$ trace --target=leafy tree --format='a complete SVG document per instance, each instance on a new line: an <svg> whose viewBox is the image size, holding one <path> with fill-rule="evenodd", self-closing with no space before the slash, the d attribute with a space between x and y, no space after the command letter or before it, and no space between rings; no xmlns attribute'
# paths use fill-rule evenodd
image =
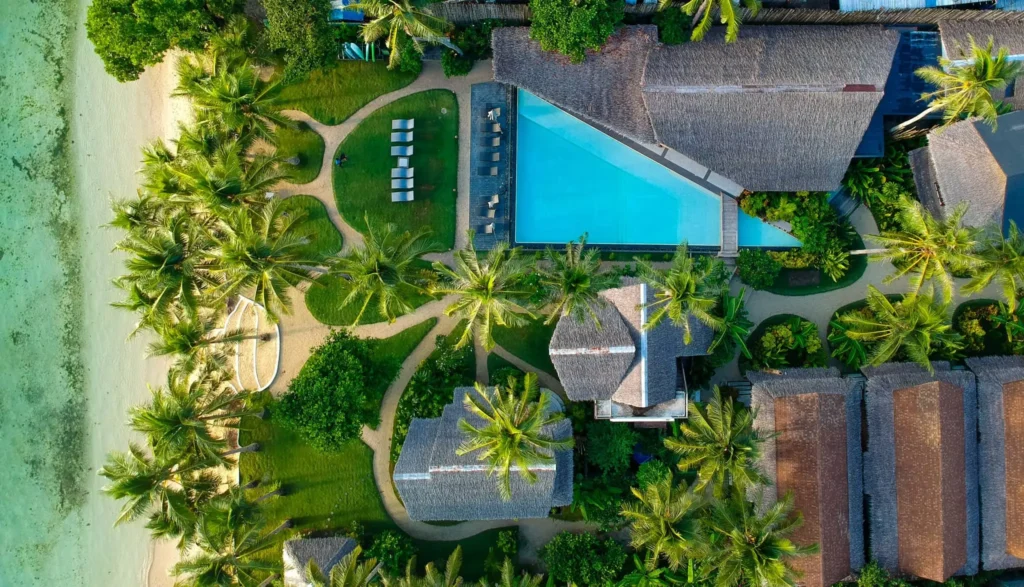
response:
<svg viewBox="0 0 1024 587"><path fill-rule="evenodd" d="M765 587L791 587L795 585L796 574L789 565L789 559L817 552L817 546L803 547L795 545L787 537L802 524L802 515L793 512L792 499L788 498L773 505L762 515L758 515L753 504L747 501L742 494L738 493L730 499L714 503L707 523L712 538L707 562L706 573L714 572L716 587L732 587L740 585L759 585Z"/></svg>
<svg viewBox="0 0 1024 587"><path fill-rule="evenodd" d="M720 22L727 26L725 41L729 43L735 42L738 38L741 19L737 11L740 6L740 0L689 0L680 7L680 11L687 16L692 18L692 26L691 41L701 41L710 29L713 21L713 15L716 9L720 16ZM761 0L742 0L742 4L755 16L761 7ZM659 10L675 10L670 0L659 0Z"/></svg>
<svg viewBox="0 0 1024 587"><path fill-rule="evenodd" d="M350 7L364 12L373 20L363 26L363 37L366 42L374 42L384 37L385 44L391 51L389 57L388 69L393 69L399 65L400 56L399 45L404 41L409 40L417 53L423 54L422 39L432 42L440 40L451 27L449 23L417 7L409 0L361 0Z"/></svg>
<svg viewBox="0 0 1024 587"><path fill-rule="evenodd" d="M943 126L947 126L965 118L979 117L995 129L997 116L1006 110L992 97L992 91L1003 89L1020 75L1022 68L1021 64L1010 59L1009 50L1003 46L993 55L994 45L991 36L986 46L979 45L969 36L970 49L959 48L960 56L959 62L944 56L939 56L939 67L931 66L922 67L915 72L922 79L936 87L935 91L922 94L921 99L929 103L929 107L920 114L893 128L892 133L898 133L933 113L943 112Z"/></svg>
<svg viewBox="0 0 1024 587"><path fill-rule="evenodd" d="M745 357L752 358L745 341L753 324L747 317L747 312L744 306L745 288L741 288L738 296L732 296L727 292L723 292L719 306L720 320L720 328L708 349L709 354L714 352L720 346L731 344L738 346Z"/></svg>
<svg viewBox="0 0 1024 587"><path fill-rule="evenodd" d="M471 229L467 247L454 253L455 269L450 268L441 262L434 262L433 268L440 276L442 282L430 289L433 294L455 295L459 298L444 310L446 316L456 315L468 321L458 343L460 347L470 343L475 332L484 349L488 351L494 349L493 326L519 327L526 324L526 315L532 319L532 315L520 302L528 293L522 286L527 267L518 256L518 249L509 249L506 243L498 243L481 261L478 257L473 240L474 233Z"/></svg>
<svg viewBox="0 0 1024 587"><path fill-rule="evenodd" d="M416 551L411 539L403 533L393 530L387 530L375 536L372 544L366 555L379 561L381 570L386 577L393 577L407 569L411 572ZM415 587L419 584L414 582L404 587Z"/></svg>
<svg viewBox="0 0 1024 587"><path fill-rule="evenodd" d="M681 10L668 9L670 10L658 10L653 16L652 21L658 28L658 37L660 42L666 45L678 45L687 41L686 29L691 26L692 18L687 16L685 12Z"/></svg>
<svg viewBox="0 0 1024 587"><path fill-rule="evenodd" d="M296 79L315 70L328 65L337 58L337 47L329 21L330 7L330 0L262 0L267 16L267 41L271 49L283 52L286 66L285 78L289 80Z"/></svg>
<svg viewBox="0 0 1024 587"><path fill-rule="evenodd" d="M722 328L722 319L712 313L727 285L724 265L720 260L705 256L695 258L689 254L687 246L684 242L676 251L670 268L664 272L657 270L647 261L637 261L639 276L655 290L654 301L644 305L649 313L647 321L642 327L646 330L653 328L666 317L675 325L683 329L684 344L692 343L691 317L717 331Z"/></svg>
<svg viewBox="0 0 1024 587"><path fill-rule="evenodd" d="M363 425L376 425L379 421L380 400L384 389L394 377L397 370L395 358L382 356L375 352L376 343L354 337L345 331L333 331L321 345L315 348L297 376L289 383L288 390L275 409L285 424L298 431L312 444L322 450L339 450L349 439L358 438Z"/></svg>
<svg viewBox="0 0 1024 587"><path fill-rule="evenodd" d="M883 283L890 283L909 274L909 294L916 295L927 281L933 281L939 286L944 302L950 302L953 291L953 273L971 270L977 264L973 253L977 245L976 231L962 224L967 208L967 203L961 203L943 220L934 218L919 201L907 204L901 216L902 229L898 232L885 232L880 235L867 235L871 239L886 248L886 252L878 254L876 258L889 260L897 267L896 272L886 277Z"/></svg>
<svg viewBox="0 0 1024 587"><path fill-rule="evenodd" d="M731 398L723 399L719 388L715 387L711 401L705 407L691 401L689 407L690 417L682 424L680 436L665 439L666 448L680 455L679 469L683 471L696 470L697 474L694 491L701 492L709 485L713 486L716 496L722 497L732 488L739 494L745 488L764 483L766 479L758 470L756 465L764 439L753 426L754 414L749 410L735 404Z"/></svg>
<svg viewBox="0 0 1024 587"><path fill-rule="evenodd" d="M523 380L523 387L520 392L517 380L511 380L504 386L495 387L493 393L477 382L474 393L467 393L464 398L465 408L484 421L479 427L464 419L460 420L459 428L468 437L455 451L460 456L480 451L478 460L487 461L489 468L488 474L496 476L499 493L504 501L512 500L511 479L512 467L516 466L521 476L529 483L534 483L538 477L529 467L554 462L553 451L573 448L573 438L556 440L546 432L546 428L564 419L564 413L552 409L550 392L539 393L536 373L528 373Z"/></svg>
<svg viewBox="0 0 1024 587"><path fill-rule="evenodd" d="M589 533L574 533L566 531L558 534L540 550L540 557L547 567L550 580L559 584L592 585L604 585L615 580L620 575L626 560L626 552L611 538L601 540Z"/></svg>
<svg viewBox="0 0 1024 587"><path fill-rule="evenodd" d="M410 292L423 289L416 285L418 271L414 264L425 254L438 250L434 244L425 242L430 230L423 229L414 233L407 232L399 233L396 225L388 223L382 229L371 223L366 217L367 232L363 247L356 248L346 255L334 259L331 265L331 272L343 275L349 284L349 292L340 304L346 306L357 301L363 302L353 322L353 326L359 323L371 301L376 300L380 315L387 317L389 322L394 322L398 315L408 313L414 310L406 298Z"/></svg>
<svg viewBox="0 0 1024 587"><path fill-rule="evenodd" d="M782 265L765 251L758 249L744 249L740 251L737 266L741 281L758 290L764 290L773 286L782 269Z"/></svg>
<svg viewBox="0 0 1024 587"><path fill-rule="evenodd" d="M362 548L357 545L351 552L343 557L330 571L329 578L325 576L317 566L315 561L311 558L308 564L306 575L313 587L369 587L373 582L375 575L376 559L371 558L361 561Z"/></svg>
<svg viewBox="0 0 1024 587"><path fill-rule="evenodd" d="M673 572L678 570L687 560L703 552L703 539L701 529L701 519L705 505L704 499L689 489L684 482L675 484L669 473L656 482L648 485L642 489L632 488L632 492L637 501L624 504L621 514L631 523L631 546L635 549L645 548L649 553L654 564L663 558Z"/></svg>
<svg viewBox="0 0 1024 587"><path fill-rule="evenodd" d="M604 304L598 293L613 284L613 278L600 270L600 256L596 249L585 250L586 238L585 233L578 243L572 241L567 244L564 254L559 254L549 247L544 254L550 266L541 269L541 283L548 293L550 308L546 324L552 324L564 315L582 323L589 315L600 328L600 324L595 310Z"/></svg>
<svg viewBox="0 0 1024 587"><path fill-rule="evenodd" d="M605 420L600 420L592 423L587 429L586 444L587 449L586 458L588 462L600 468L605 476L611 478L619 477L628 470L633 452L634 447L638 441L638 436L632 428Z"/></svg>
<svg viewBox="0 0 1024 587"><path fill-rule="evenodd" d="M587 51L599 51L624 18L624 4L622 0L529 0L532 17L530 35L546 51L556 51L569 57L570 61L577 64L583 62Z"/></svg>
<svg viewBox="0 0 1024 587"><path fill-rule="evenodd" d="M972 295L980 292L994 282L998 284L1004 299L1011 312L1015 311L1019 294L1024 288L1024 238L1014 221L1010 220L1008 232L1005 237L1001 231L992 231L984 241L981 249L978 253L978 269L970 282L961 288L962 294Z"/></svg>

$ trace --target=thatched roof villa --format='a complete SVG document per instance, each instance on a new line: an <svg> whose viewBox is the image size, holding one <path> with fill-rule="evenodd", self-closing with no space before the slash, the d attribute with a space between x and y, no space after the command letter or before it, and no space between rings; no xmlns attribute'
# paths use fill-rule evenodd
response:
<svg viewBox="0 0 1024 587"><path fill-rule="evenodd" d="M501 499L493 476L488 475L488 465L478 460L475 454L457 456L456 449L466 438L458 426L459 420L464 419L478 426L483 420L465 408L463 400L466 393L473 393L473 388L454 389L453 403L446 406L441 417L430 419L413 418L393 475L395 485L411 519L427 521L498 520L546 517L552 507L571 505L573 492L573 454L571 449L555 451L553 463L530 467L537 477L535 484L525 481L514 465L512 479L512 498L509 502ZM570 438L572 433L570 420L564 419L545 431L557 439ZM561 402L555 396L553 404L561 410Z"/></svg>
<svg viewBox="0 0 1024 587"><path fill-rule="evenodd" d="M867 450L864 454L864 489L869 498L870 557L892 572L942 582L954 575L974 575L979 567L979 526L977 428L977 400L974 375L966 371L951 371L947 363L934 363L934 374L915 364L890 364L862 370L866 376L865 401L867 424Z"/></svg>
<svg viewBox="0 0 1024 587"><path fill-rule="evenodd" d="M319 570L326 575L346 556L352 552L358 544L355 540L336 536L334 537L304 538L297 538L285 541L282 548L283 568L283 580L285 587L312 587L306 572L310 561L314 562Z"/></svg>
<svg viewBox="0 0 1024 587"><path fill-rule="evenodd" d="M862 381L841 378L837 369L788 369L779 374L749 372L747 376L751 383L751 406L757 413L754 426L767 436L759 466L772 484L753 496L765 508L787 494L793 494L795 508L803 514L804 523L793 535L793 540L800 545L819 544L819 553L794 559L793 566L803 574L800 583L809 587L826 587L844 580L864 565L864 538L861 457L861 417Z"/></svg>
<svg viewBox="0 0 1024 587"><path fill-rule="evenodd" d="M687 416L687 400L683 364L688 357L707 355L714 334L707 326L691 318L692 343L684 345L682 329L670 323L667 318L654 328L645 331L642 327L647 321L648 310L643 306L654 301L654 290L643 283L628 280L623 287L602 291L600 295L606 303L597 312L597 324L590 316L581 322L566 316L559 320L549 345L549 355L570 400L595 402L595 417L623 421L668 421Z"/></svg>

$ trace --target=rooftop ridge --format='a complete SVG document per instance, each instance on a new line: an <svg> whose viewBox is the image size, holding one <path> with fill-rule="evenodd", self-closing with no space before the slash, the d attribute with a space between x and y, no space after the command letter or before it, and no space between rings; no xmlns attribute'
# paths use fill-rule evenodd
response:
<svg viewBox="0 0 1024 587"><path fill-rule="evenodd" d="M603 346L589 347L567 348L549 348L549 355L589 355L612 354L628 354L635 353L636 349L635 345L622 345L618 346Z"/></svg>

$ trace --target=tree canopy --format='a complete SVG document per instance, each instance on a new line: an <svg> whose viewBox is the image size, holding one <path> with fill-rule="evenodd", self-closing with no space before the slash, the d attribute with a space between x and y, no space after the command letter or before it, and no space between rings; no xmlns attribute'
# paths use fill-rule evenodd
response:
<svg viewBox="0 0 1024 587"><path fill-rule="evenodd" d="M569 57L572 63L582 63L588 50L597 51L602 47L624 17L624 3L620 0L530 0L530 7L533 17L530 33L531 38L539 42L544 51L556 51Z"/></svg>
<svg viewBox="0 0 1024 587"><path fill-rule="evenodd" d="M282 50L286 67L286 77L292 78L299 77L326 65L336 57L337 45L329 22L330 0L263 0L263 5L267 15L267 40L272 50Z"/></svg>

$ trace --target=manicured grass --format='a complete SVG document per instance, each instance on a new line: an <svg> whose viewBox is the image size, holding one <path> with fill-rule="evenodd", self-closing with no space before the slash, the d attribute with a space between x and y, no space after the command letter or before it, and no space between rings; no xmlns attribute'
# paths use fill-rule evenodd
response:
<svg viewBox="0 0 1024 587"><path fill-rule="evenodd" d="M307 307L312 315L322 324L341 326L350 326L357 316L363 300L356 300L343 307L342 303L349 290L349 282L343 278L330 275L323 275L310 284L305 297ZM427 292L408 287L406 300L414 309L434 299ZM360 320L360 324L371 324L387 320L379 312L376 300L372 300ZM423 261L421 267L425 269L430 265Z"/></svg>
<svg viewBox="0 0 1024 587"><path fill-rule="evenodd" d="M333 185L339 211L348 223L361 232L366 232L365 218L376 224L393 223L403 230L431 229L433 241L447 249L454 247L456 190L458 165L458 105L454 94L446 90L431 90L402 98L372 113L341 143L335 156L344 153L348 159L342 167L333 167ZM409 165L414 168L414 202L396 203L391 201L391 169L396 166L396 158L390 155L391 120L415 118L413 153Z"/></svg>
<svg viewBox="0 0 1024 587"><path fill-rule="evenodd" d="M318 175L322 165L325 146L324 139L304 122L298 122L295 129L287 128L278 128L277 133L278 144L276 154L283 159L288 159L295 156L299 156L299 165L293 165L286 163L282 164L282 169L291 174L291 182L297 184L304 184L313 181Z"/></svg>
<svg viewBox="0 0 1024 587"><path fill-rule="evenodd" d="M296 228L296 235L309 237L310 242L304 249L309 256L316 257L324 257L336 254L341 250L343 243L343 237L328 217L328 213L324 204L314 197L309 195L296 195L283 199L281 207L286 210L301 210L305 212L307 218Z"/></svg>
<svg viewBox="0 0 1024 587"><path fill-rule="evenodd" d="M850 267L844 276L835 282L822 271L818 269L819 277L817 285L791 286L788 283L788 275L792 270L783 269L773 286L764 290L778 295L791 296L803 296L820 294L845 288L852 285L863 276L868 264L868 255L851 255L849 259ZM865 249L865 245L858 234L856 242L852 245L851 250Z"/></svg>
<svg viewBox="0 0 1024 587"><path fill-rule="evenodd" d="M409 356L418 344L437 323L437 318L431 317L388 338L381 339L377 347L377 352L383 355L390 356L401 357L402 361Z"/></svg>
<svg viewBox="0 0 1024 587"><path fill-rule="evenodd" d="M283 109L295 109L306 113L321 123L332 125L339 124L377 97L402 88L414 81L416 74L388 70L384 62L340 61L331 67L313 72L307 78L288 84L282 89L280 101Z"/></svg>
<svg viewBox="0 0 1024 587"><path fill-rule="evenodd" d="M544 325L545 316L540 316L521 328L509 328L495 327L494 332L495 341L509 352L531 365L552 375L556 373L550 358L548 349L556 324Z"/></svg>

